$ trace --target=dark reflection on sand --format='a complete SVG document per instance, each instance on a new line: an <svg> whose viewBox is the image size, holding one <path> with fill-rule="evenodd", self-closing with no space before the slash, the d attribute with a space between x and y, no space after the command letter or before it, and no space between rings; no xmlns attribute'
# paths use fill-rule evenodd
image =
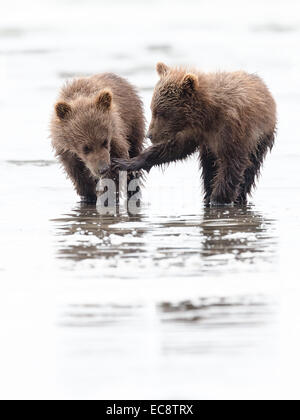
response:
<svg viewBox="0 0 300 420"><path fill-rule="evenodd" d="M158 278L164 288L165 277L178 279L184 291L186 281L192 278L207 285L216 276L231 275L236 272L240 274L240 282L247 281L247 269L262 268L263 263L271 264L276 255L277 241L275 234L275 221L269 219L251 207L244 208L204 209L201 214L186 216L152 215L146 206L138 217L122 213L115 217L100 217L95 206L78 205L69 213L52 221L57 236L57 257L76 272L79 262L90 261L89 273L94 272L99 294L87 302L83 298L76 303L63 305L59 319L59 326L67 328L98 329L100 335L112 328L117 334L121 331L133 331L143 334L141 327L149 315L149 308L143 301L129 304L114 304L114 293L110 302L102 301L102 293L112 279L137 280L137 288L147 278L155 283ZM246 294L227 296L225 291L219 295L213 291L207 296L196 291L187 300L170 298L153 300L150 320L155 323L155 331L162 335L159 347L162 354L209 354L217 352L236 352L256 345L262 341L265 327L273 324L277 305L264 295ZM123 344L113 350L121 354L123 350ZM119 283L121 294L126 283ZM101 283L108 278L109 283Z"/></svg>
<svg viewBox="0 0 300 420"><path fill-rule="evenodd" d="M211 208L205 209L203 221L201 224L202 235L204 239L201 252L203 257L210 257L212 262L214 257L227 256L229 255L238 260L245 260L250 263L255 261L255 257L271 261L276 251L276 244L277 242L274 231L274 221L269 219L265 219L263 215L250 207L233 207L225 210Z"/></svg>
<svg viewBox="0 0 300 420"><path fill-rule="evenodd" d="M151 322L155 327L155 333L153 337L161 355L195 355L219 353L223 355L227 353L231 356L247 349L254 348L266 339L264 330L276 324L276 315L277 303L269 300L264 296L248 295L232 297L223 297L213 296L178 302L162 302L155 305L151 314ZM98 340L92 345L99 353L113 351L121 356L124 351L124 343L112 341L103 346L102 340L107 331L114 331L115 335L120 334L131 336L134 330L134 338L139 342L138 337L145 339L145 323L148 318L149 329L148 308L145 304L120 305L93 303L95 304L79 304L67 305L62 309L59 321L60 327L78 329L97 330ZM151 327L148 334L153 334ZM91 351L90 347L87 351Z"/></svg>
<svg viewBox="0 0 300 420"><path fill-rule="evenodd" d="M135 320L143 310L143 305L120 305L98 304L74 304L65 308L60 318L60 325L64 327L93 327L97 328L102 327L110 327L117 326L121 324L127 324Z"/></svg>
<svg viewBox="0 0 300 420"><path fill-rule="evenodd" d="M95 207L81 204L73 212L53 221L58 225L57 230L58 235L62 237L59 246L59 257L76 261L88 259L96 259L103 258L108 259L120 255L131 257L136 256L143 252L138 239L143 233L143 229L135 230L129 227L114 227L125 222L138 223L142 222L140 216L129 216L125 214L117 216L100 216ZM126 236L134 234L135 239L134 243L126 242ZM112 244L111 237L112 234L120 240L117 244ZM64 240L64 237L74 238L74 241ZM89 237L93 238L93 242L88 240ZM86 238L87 240L83 242L81 238Z"/></svg>
<svg viewBox="0 0 300 420"><path fill-rule="evenodd" d="M227 353L231 355L247 348L256 347L264 338L265 328L275 324L276 320L275 315L277 307L275 302L267 301L264 296L252 296L228 297L215 297L203 298L176 303L165 302L158 305L163 334L163 339L161 345L163 354L199 354L220 352L222 354Z"/></svg>
<svg viewBox="0 0 300 420"><path fill-rule="evenodd" d="M162 324L177 323L175 324L197 325L202 328L219 328L223 326L238 327L242 325L249 327L262 324L273 315L274 311L275 302L266 302L265 296L252 296L220 297L202 297L197 299L175 302L162 302L157 304L156 309L156 315ZM131 322L135 322L139 317L144 315L145 309L144 305L131 305L90 303L88 304L72 304L64 308L60 321L61 325L71 327L98 327L110 325L116 325Z"/></svg>
<svg viewBox="0 0 300 420"><path fill-rule="evenodd" d="M173 322L196 323L208 326L209 320L209 327L218 327L224 324L235 326L239 326L241 323L245 324L245 322L250 325L260 323L259 317L270 314L270 307L265 302L264 298L257 296L248 297L246 296L232 298L226 297L218 297L200 298L193 301L189 300L176 303L164 302L158 305L158 309L161 313L161 319L165 322Z"/></svg>
<svg viewBox="0 0 300 420"><path fill-rule="evenodd" d="M164 263L172 267L185 267L184 275L199 275L199 269L204 272L217 270L233 261L248 264L267 262L271 263L276 254L277 242L274 231L274 221L267 219L253 208L249 207L245 208L204 209L201 215L184 216L178 217L148 215L149 208L138 216L130 216L124 213L117 216L109 216L101 217L94 206L80 205L68 214L53 220L58 238L58 258L75 261L107 259L118 257L129 262L138 259L139 261L148 260L152 263ZM193 268L189 267L189 262L192 257L198 264Z"/></svg>

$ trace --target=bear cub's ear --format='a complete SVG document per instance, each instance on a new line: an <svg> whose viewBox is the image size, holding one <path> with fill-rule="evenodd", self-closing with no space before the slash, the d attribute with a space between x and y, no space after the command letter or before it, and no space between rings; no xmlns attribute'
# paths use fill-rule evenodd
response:
<svg viewBox="0 0 300 420"><path fill-rule="evenodd" d="M156 69L159 76L162 77L166 75L169 69L167 65L161 62L160 62L158 63L157 64Z"/></svg>
<svg viewBox="0 0 300 420"><path fill-rule="evenodd" d="M191 92L196 90L198 86L198 79L196 75L192 74L186 74L183 79L182 86L183 91L186 92Z"/></svg>
<svg viewBox="0 0 300 420"><path fill-rule="evenodd" d="M112 100L112 93L110 90L106 89L102 91L101 91L96 101L96 106L101 110L106 111L110 109L111 108Z"/></svg>
<svg viewBox="0 0 300 420"><path fill-rule="evenodd" d="M55 108L56 114L60 120L65 120L71 112L72 111L71 106L66 103L62 102L60 102L56 104Z"/></svg>

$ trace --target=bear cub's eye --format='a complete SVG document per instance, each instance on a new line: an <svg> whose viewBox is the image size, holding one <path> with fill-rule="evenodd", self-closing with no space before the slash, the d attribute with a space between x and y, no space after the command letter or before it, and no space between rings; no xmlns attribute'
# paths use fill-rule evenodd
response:
<svg viewBox="0 0 300 420"><path fill-rule="evenodd" d="M103 147L108 148L108 140L105 140L103 143Z"/></svg>
<svg viewBox="0 0 300 420"><path fill-rule="evenodd" d="M83 148L83 152L86 156L87 155L93 151L93 150L92 148L88 146L84 146Z"/></svg>

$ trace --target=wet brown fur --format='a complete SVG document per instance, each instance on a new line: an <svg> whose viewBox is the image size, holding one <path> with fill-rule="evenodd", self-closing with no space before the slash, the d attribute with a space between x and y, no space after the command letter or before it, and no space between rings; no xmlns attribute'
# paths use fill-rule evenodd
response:
<svg viewBox="0 0 300 420"><path fill-rule="evenodd" d="M80 78L66 84L62 90L51 121L51 131L52 143L56 153L66 172L72 181L78 194L87 202L96 202L96 185L103 170L109 166L112 158L133 158L142 153L145 135L145 125L142 102L138 96L134 87L125 80L113 74L106 73L86 78ZM111 172L109 176L115 176Z"/></svg>
<svg viewBox="0 0 300 420"><path fill-rule="evenodd" d="M157 68L160 79L155 89L151 106L152 110L152 119L149 131L149 137L154 145L132 160L116 159L113 164L115 168L126 170L149 170L153 167L184 159L198 150L201 164L206 204L245 204L254 186L266 154L273 147L277 122L275 101L262 79L255 75L248 74L242 71L230 73L222 72L209 74L181 68L168 68L164 63L158 63Z"/></svg>

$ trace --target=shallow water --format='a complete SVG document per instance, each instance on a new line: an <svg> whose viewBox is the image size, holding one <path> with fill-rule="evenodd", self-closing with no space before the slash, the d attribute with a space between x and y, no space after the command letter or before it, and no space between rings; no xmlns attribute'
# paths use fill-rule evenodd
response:
<svg viewBox="0 0 300 420"><path fill-rule="evenodd" d="M0 19L0 113L1 117L0 198L1 206L0 235L0 398L193 398L198 399L299 398L299 287L298 242L300 222L300 149L297 129L300 92L300 63L296 53L300 39L299 4L293 0L249 3L214 0L208 3L191 1L189 8L174 0L171 13L167 1L112 1L18 1L3 2ZM278 101L280 122L276 147L268 159L258 188L247 208L207 209L203 207L197 158L149 174L143 194L144 203L139 215L130 216L122 210L116 217L100 217L95 207L81 205L53 156L48 137L48 121L58 89L68 76L115 70L138 86L143 96L148 120L151 95L156 80L155 63L162 60L170 64L190 63L206 70L242 68L263 75Z"/></svg>

